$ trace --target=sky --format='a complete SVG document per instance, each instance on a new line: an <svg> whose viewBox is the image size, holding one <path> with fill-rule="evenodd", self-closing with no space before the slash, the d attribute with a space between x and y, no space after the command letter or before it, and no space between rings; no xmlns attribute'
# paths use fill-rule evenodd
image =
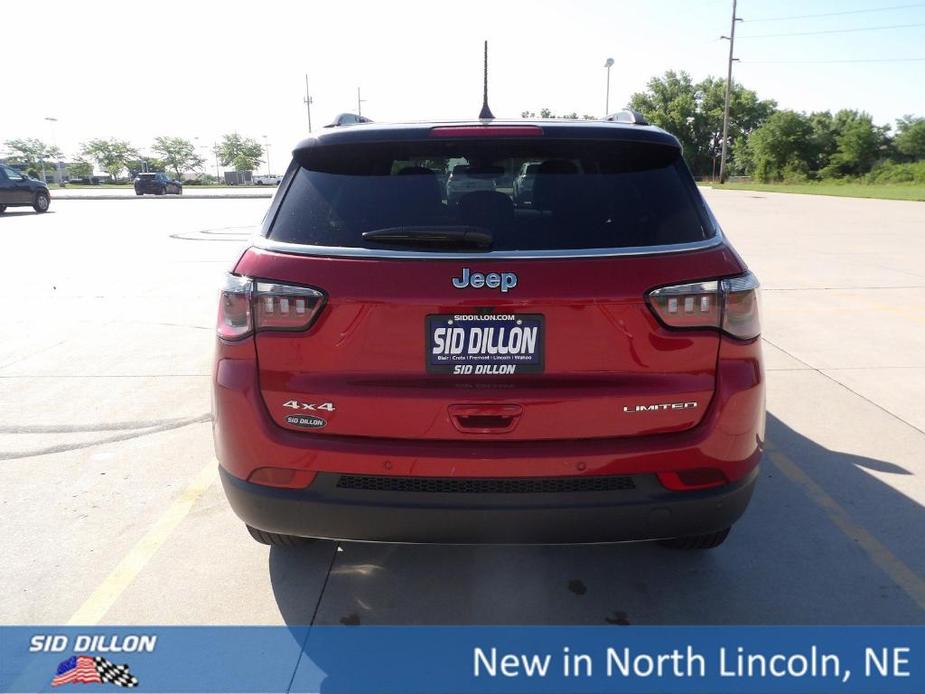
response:
<svg viewBox="0 0 925 694"><path fill-rule="evenodd" d="M231 130L269 144L269 166L275 174L285 170L292 147L308 133L304 95L308 73L314 130L339 113L357 111L357 87L362 88L362 113L377 121L473 118L481 108L482 40L489 40L489 101L496 117L518 117L523 110L604 114L607 58L612 57L610 111L617 110L652 77L670 69L688 71L695 79L726 74L728 45L732 0L624 0L400 2L393 0L326 2L199 0L157 5L102 1L46 0L37 25L33 2L4 2L2 42L5 57L0 90L0 141L27 136L56 142L71 159L83 141L97 137L125 138L145 152L156 135L194 138L214 171L211 144ZM925 115L925 0L739 0L734 79L785 108L808 111L856 108L870 112L878 124L892 123L903 114Z"/></svg>

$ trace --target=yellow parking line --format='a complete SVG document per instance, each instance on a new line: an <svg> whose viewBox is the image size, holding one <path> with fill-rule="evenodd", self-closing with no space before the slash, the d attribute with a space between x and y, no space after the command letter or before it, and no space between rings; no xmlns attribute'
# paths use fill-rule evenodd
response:
<svg viewBox="0 0 925 694"><path fill-rule="evenodd" d="M920 322L925 322L925 315L922 308L914 305L910 307L904 306L889 305L881 302L866 300L862 300L862 302L882 312L890 313L907 319L911 319Z"/></svg>
<svg viewBox="0 0 925 694"><path fill-rule="evenodd" d="M857 543L874 563L890 577L921 609L925 610L925 580L917 574L863 527L853 521L848 513L819 485L814 481L797 465L781 452L768 446L768 455L776 467L793 482L799 486L818 506L822 508L833 523L850 539Z"/></svg>
<svg viewBox="0 0 925 694"><path fill-rule="evenodd" d="M68 625L94 625L100 622L125 589L129 586L150 559L164 543L173 531L186 516L194 504L213 482L217 476L217 464L213 461L200 471L182 493L155 522L154 524L135 546L127 553L115 568L67 622Z"/></svg>

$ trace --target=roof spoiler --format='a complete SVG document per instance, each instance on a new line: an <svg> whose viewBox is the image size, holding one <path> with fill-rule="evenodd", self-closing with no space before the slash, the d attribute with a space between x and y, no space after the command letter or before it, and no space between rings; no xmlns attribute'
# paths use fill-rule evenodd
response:
<svg viewBox="0 0 925 694"><path fill-rule="evenodd" d="M637 111L626 109L605 116L602 120L612 122L633 124L636 125L649 125L648 121L642 114Z"/></svg>

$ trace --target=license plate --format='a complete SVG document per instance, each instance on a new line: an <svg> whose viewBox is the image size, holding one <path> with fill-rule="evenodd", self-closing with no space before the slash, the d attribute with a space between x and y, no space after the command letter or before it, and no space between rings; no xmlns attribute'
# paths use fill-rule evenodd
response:
<svg viewBox="0 0 925 694"><path fill-rule="evenodd" d="M435 315L426 317L426 367L428 372L461 375L508 375L543 372L544 363L544 333L543 316L534 314L458 314L454 315Z"/></svg>

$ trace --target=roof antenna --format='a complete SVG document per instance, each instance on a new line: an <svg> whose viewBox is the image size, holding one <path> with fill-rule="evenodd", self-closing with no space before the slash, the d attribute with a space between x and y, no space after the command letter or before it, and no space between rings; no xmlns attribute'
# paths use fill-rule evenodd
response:
<svg viewBox="0 0 925 694"><path fill-rule="evenodd" d="M494 116L489 107L488 102L488 78L487 74L488 70L488 43L486 39L484 43L484 72L483 95L483 104L479 115L479 119L494 119Z"/></svg>

